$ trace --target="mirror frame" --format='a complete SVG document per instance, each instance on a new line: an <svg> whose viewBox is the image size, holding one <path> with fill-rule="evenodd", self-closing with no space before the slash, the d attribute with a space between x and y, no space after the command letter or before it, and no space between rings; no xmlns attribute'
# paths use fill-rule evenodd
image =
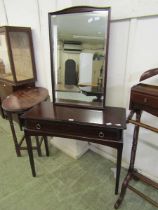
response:
<svg viewBox="0 0 158 210"><path fill-rule="evenodd" d="M50 50L51 71L52 88L52 92L53 104L63 106L77 107L84 108L95 109L97 110L104 109L105 105L106 97L106 93L107 75L108 57L109 40L110 26L110 22L111 8L109 7L99 7L81 6L77 6L75 7L65 8L65 9L54 12L52 12L48 13L49 34ZM54 15L73 14L78 13L93 12L96 11L108 11L107 28L107 41L105 45L104 46L105 54L105 58L104 56L106 62L104 62L104 77L103 96L103 102L102 106L92 106L84 105L77 103L69 103L71 102L63 103L57 102L55 95L55 82L54 59L54 54L53 47L54 49L53 43L52 36L51 17Z"/></svg>

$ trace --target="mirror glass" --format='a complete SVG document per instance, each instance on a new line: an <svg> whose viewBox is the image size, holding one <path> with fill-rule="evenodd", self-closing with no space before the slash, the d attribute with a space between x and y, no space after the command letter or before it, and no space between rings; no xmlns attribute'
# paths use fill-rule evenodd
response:
<svg viewBox="0 0 158 210"><path fill-rule="evenodd" d="M107 56L109 32L109 8L74 7L53 13L49 13L50 40L51 58L52 76L53 98L54 103L66 104L80 106L102 108L105 104L105 98L107 67Z"/></svg>

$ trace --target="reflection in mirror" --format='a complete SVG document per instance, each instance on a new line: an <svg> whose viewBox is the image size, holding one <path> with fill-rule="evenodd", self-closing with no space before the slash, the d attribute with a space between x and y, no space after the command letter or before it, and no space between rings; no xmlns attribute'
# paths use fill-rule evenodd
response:
<svg viewBox="0 0 158 210"><path fill-rule="evenodd" d="M54 97L53 98L55 103L71 104L101 108L105 105L105 95L107 64L107 55L109 31L109 8L102 8L76 7L74 8L66 9L61 11L49 14L51 55L53 76L52 80Z"/></svg>

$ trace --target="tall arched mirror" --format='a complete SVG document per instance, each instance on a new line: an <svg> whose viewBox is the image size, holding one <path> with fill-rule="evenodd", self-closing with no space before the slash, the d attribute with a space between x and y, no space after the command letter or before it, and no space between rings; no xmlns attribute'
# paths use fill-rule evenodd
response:
<svg viewBox="0 0 158 210"><path fill-rule="evenodd" d="M78 7L72 7L60 11L49 13L49 21L50 43L51 61L52 79L53 101L56 104L74 106L90 107L91 108L102 109L105 105L106 84L107 72L108 45L109 35L110 8Z"/></svg>

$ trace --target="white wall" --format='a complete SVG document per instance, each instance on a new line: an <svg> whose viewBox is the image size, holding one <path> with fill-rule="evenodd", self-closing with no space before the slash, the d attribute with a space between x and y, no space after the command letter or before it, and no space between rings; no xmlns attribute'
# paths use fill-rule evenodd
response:
<svg viewBox="0 0 158 210"><path fill-rule="evenodd" d="M110 38L109 57L108 73L107 94L107 105L116 106L122 106L127 108L127 115L128 111L130 92L131 85L137 84L140 76L145 70L158 67L157 51L158 39L156 38L158 34L158 28L154 26L158 25L158 16L153 17L137 18L125 20L117 21L113 21L111 24ZM157 150L158 149L157 134L151 132L144 129L140 129L139 142L137 153L136 164L135 166L141 171L156 180L158 180L158 167L156 167L155 162L158 157ZM128 125L124 137L124 144L123 157L124 165L129 162L132 139L133 129L133 125ZM116 151L110 148L95 145L92 149L97 152L105 156L110 155L109 159L116 155ZM143 113L142 121L151 125L158 127L158 122L157 118L147 113ZM102 152L105 151L106 153Z"/></svg>
<svg viewBox="0 0 158 210"><path fill-rule="evenodd" d="M48 26L48 13L68 7L80 5L103 6L112 6L112 17L110 35L109 57L108 72L107 97L107 105L123 107L126 107L128 112L128 108L130 88L132 85L137 83L142 72L151 68L158 67L157 49L158 49L158 0L153 0L149 1L145 0L117 0L119 1L111 0L83 0L85 1L77 0L53 0L29 0L25 1L17 0L12 1L8 0L0 0L0 25L7 25L30 26L32 29L38 79L37 84L45 87L49 89L51 96L50 57L49 45ZM136 162L136 166L145 173L155 179L158 178L158 168L155 163L158 158L158 143L156 140L156 135L146 130L141 129ZM125 134L124 142L123 161L127 166L129 161L133 127L133 126L129 124ZM114 159L116 152L110 148L99 146L91 146L92 149L104 155ZM158 126L156 117L143 113L143 121ZM84 145L77 142L76 146L81 148Z"/></svg>

